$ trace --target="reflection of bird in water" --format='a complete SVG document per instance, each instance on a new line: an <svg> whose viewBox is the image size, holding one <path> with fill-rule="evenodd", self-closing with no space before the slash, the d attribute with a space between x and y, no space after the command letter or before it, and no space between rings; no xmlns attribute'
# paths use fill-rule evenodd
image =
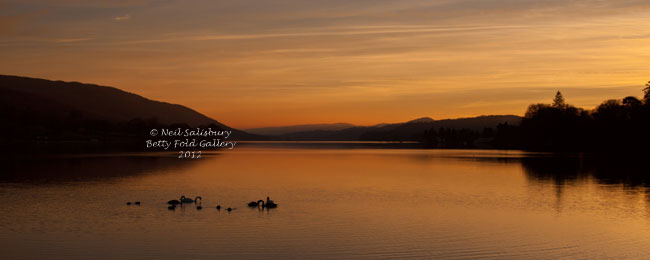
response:
<svg viewBox="0 0 650 260"><path fill-rule="evenodd" d="M174 205L170 205L169 207L168 205L168 210L175 210L176 206Z"/></svg>
<svg viewBox="0 0 650 260"><path fill-rule="evenodd" d="M203 207L200 205L199 204L196 208L198 209L196 210L201 210Z"/></svg>

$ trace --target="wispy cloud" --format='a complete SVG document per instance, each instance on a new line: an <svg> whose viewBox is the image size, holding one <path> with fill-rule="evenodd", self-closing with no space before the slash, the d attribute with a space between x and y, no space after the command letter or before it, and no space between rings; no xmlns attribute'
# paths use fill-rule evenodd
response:
<svg viewBox="0 0 650 260"><path fill-rule="evenodd" d="M520 29L530 28L530 26L524 25L471 26L384 26L350 27L344 27L336 28L330 27L318 29L312 27L310 31L277 32L263 33L239 34L198 33L192 34L183 34L171 35L166 37L138 40L119 42L115 44L143 44L182 41L184 42L191 41L207 41L230 40L255 40L269 38L293 38L300 37L345 36L375 35L390 34L416 34L439 33L450 33L497 30Z"/></svg>
<svg viewBox="0 0 650 260"><path fill-rule="evenodd" d="M82 42L87 41L92 39L90 38L60 38L62 39L58 39L54 40L54 42L59 43L71 43Z"/></svg>
<svg viewBox="0 0 650 260"><path fill-rule="evenodd" d="M113 19L116 21L127 21L131 19L131 15L127 14L126 15L118 16Z"/></svg>

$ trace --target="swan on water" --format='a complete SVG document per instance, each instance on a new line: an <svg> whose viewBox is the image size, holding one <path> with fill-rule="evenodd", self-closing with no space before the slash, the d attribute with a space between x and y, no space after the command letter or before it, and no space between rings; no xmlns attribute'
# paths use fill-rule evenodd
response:
<svg viewBox="0 0 650 260"><path fill-rule="evenodd" d="M272 199L271 201L269 197L268 196L266 202L263 200L258 200L257 202L253 201L249 202L248 205L250 207L259 207L261 206L263 208L276 208L277 206L277 205Z"/></svg>
<svg viewBox="0 0 650 260"><path fill-rule="evenodd" d="M183 195L182 197L181 195L180 201L183 203L191 203L193 202L197 203L200 199L202 202L202 197L199 196L195 197L195 199L188 198Z"/></svg>
<svg viewBox="0 0 650 260"><path fill-rule="evenodd" d="M181 196L180 201L183 203L190 203L194 202L194 200L190 198L186 198L183 194L183 196Z"/></svg>
<svg viewBox="0 0 650 260"><path fill-rule="evenodd" d="M277 203L276 205L273 200L270 200L270 197L267 197L266 203L262 205L264 206L262 207L273 208L277 207Z"/></svg>
<svg viewBox="0 0 650 260"><path fill-rule="evenodd" d="M168 201L168 204L172 205L176 205L184 203L187 203L198 202L199 200L202 201L202 197L198 196L194 199L194 200L190 198L186 198L184 195L180 197L179 200L172 200Z"/></svg>

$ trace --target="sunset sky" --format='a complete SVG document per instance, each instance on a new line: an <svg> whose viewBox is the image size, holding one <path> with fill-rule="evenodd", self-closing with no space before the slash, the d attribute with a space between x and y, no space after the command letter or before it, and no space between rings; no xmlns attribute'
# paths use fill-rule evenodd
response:
<svg viewBox="0 0 650 260"><path fill-rule="evenodd" d="M363 125L405 121L424 116L440 119L495 114L523 114L530 103L550 103L556 90L561 90L569 103L590 109L605 99L641 96L644 83L650 80L650 0L492 0L438 0L430 1L342 0L320 1L308 0L168 1L122 0L0 1L0 74L16 75L112 86L153 99L186 105L227 125L238 128L299 124L344 122Z"/></svg>

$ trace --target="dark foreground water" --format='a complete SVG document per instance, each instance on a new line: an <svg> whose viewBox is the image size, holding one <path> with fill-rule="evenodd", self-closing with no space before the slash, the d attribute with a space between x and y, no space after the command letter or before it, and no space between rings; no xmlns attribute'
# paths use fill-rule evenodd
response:
<svg viewBox="0 0 650 260"><path fill-rule="evenodd" d="M650 195L644 170L618 165L601 166L578 158L562 158L517 152L466 150L367 149L243 148L211 154L203 153L203 159L179 159L173 154L121 154L82 156L62 156L25 160L5 160L0 181L0 196L4 201L0 218L0 258L7 259L325 259L647 259L650 254ZM203 196L202 211L192 203L170 212L165 202L180 196ZM262 210L247 207L247 202L271 196L280 206L276 209ZM235 209L231 212L215 209L217 204ZM142 201L142 206L127 206L126 201Z"/></svg>

